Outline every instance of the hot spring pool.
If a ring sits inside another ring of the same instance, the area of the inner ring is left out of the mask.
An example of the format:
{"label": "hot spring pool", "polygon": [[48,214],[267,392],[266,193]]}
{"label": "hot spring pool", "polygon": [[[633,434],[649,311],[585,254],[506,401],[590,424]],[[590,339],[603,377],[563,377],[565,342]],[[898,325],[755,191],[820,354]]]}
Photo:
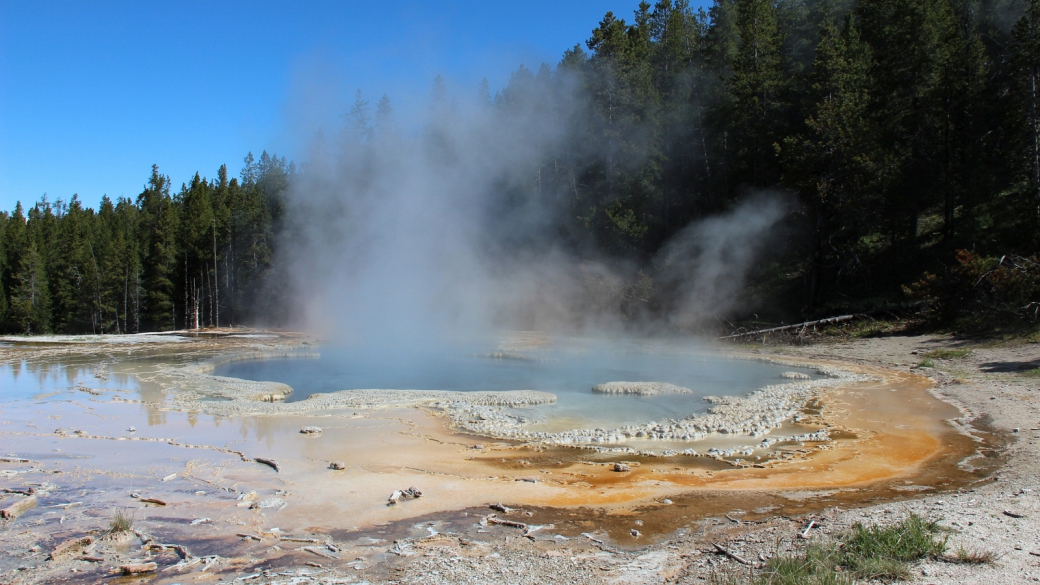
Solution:
{"label": "hot spring pool", "polygon": [[[781,372],[796,371],[818,378],[814,370],[756,361],[733,359],[695,348],[653,347],[617,343],[605,344],[555,344],[550,348],[517,352],[497,352],[474,346],[448,346],[433,350],[401,352],[342,346],[321,347],[319,358],[256,360],[231,362],[215,368],[214,375],[287,384],[294,389],[287,402],[303,400],[312,394],[354,389],[435,390],[472,391],[537,390],[556,394],[557,403],[510,410],[546,429],[611,427],[666,418],[679,418],[705,411],[711,405],[702,399],[706,396],[744,396],[766,385],[782,383]],[[616,381],[639,382],[663,382],[690,389],[690,394],[662,394],[651,396],[598,394],[591,391],[594,385]]]}

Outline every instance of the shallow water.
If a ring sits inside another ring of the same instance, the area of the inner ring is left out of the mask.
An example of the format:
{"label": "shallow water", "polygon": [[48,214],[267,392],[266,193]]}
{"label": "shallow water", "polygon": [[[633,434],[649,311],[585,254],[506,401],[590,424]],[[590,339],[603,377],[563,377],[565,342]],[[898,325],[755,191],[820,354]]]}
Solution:
{"label": "shallow water", "polygon": [[[76,360],[68,360],[64,363],[50,363],[18,362],[8,365],[0,365],[0,403],[7,403],[25,400],[48,400],[78,386],[88,387],[94,390],[139,390],[139,384],[133,377],[112,373],[99,369],[97,364],[76,363]],[[95,376],[96,372],[101,372],[101,377]]]}
{"label": "shallow water", "polygon": [[[711,405],[702,399],[709,395],[742,396],[766,385],[782,383],[781,371],[800,371],[816,377],[815,371],[755,361],[724,358],[710,352],[688,347],[651,347],[619,343],[594,345],[565,341],[551,347],[496,354],[475,346],[454,346],[419,352],[393,352],[341,346],[322,347],[319,359],[237,361],[216,368],[215,375],[285,383],[294,389],[288,401],[300,401],[313,394],[350,389],[446,390],[469,391],[541,390],[557,394],[558,403],[510,410],[514,413],[537,422],[537,430],[555,430],[640,423],[663,418],[678,418],[705,411]],[[591,386],[612,381],[664,382],[691,389],[693,393],[649,396],[594,394]]]}

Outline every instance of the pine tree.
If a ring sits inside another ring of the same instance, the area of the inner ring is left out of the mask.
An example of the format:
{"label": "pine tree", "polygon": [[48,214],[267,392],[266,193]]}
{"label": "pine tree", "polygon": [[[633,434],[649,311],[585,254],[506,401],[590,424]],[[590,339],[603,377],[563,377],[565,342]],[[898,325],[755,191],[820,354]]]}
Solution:
{"label": "pine tree", "polygon": [[25,334],[44,333],[49,332],[49,292],[47,288],[47,275],[43,256],[40,252],[41,242],[35,237],[30,237],[20,260],[19,267],[14,279],[14,286],[11,292],[11,314],[18,331]]}
{"label": "pine tree", "polygon": [[50,324],[55,330],[74,333],[97,332],[96,309],[92,300],[95,282],[94,269],[90,254],[90,234],[94,213],[83,208],[78,198],[75,194],[67,204],[60,200],[42,214],[44,220],[53,224],[47,244],[47,261],[51,310]]}
{"label": "pine tree", "polygon": [[[1031,195],[1033,209],[1031,213],[1036,218],[1035,233],[1040,233],[1040,0],[1029,0],[1025,15],[1020,18],[1013,29],[1013,63],[1015,70],[1021,113],[1017,118],[1022,121],[1025,167],[1028,171],[1026,175]],[[1040,236],[1033,241],[1040,241]]]}
{"label": "pine tree", "polygon": [[916,246],[920,212],[937,202],[939,160],[941,145],[939,135],[943,116],[941,94],[938,90],[944,65],[951,61],[950,52],[956,48],[952,41],[956,36],[952,12],[948,0],[861,0],[856,9],[865,38],[871,47],[876,62],[871,76],[875,80],[873,113],[878,123],[880,143],[888,145],[883,174],[890,178],[886,203],[891,232],[902,235],[907,243]]}
{"label": "pine tree", "polygon": [[[820,300],[826,264],[832,263],[847,270],[854,269],[855,252],[852,248],[863,234],[863,230],[873,224],[877,187],[873,179],[876,174],[876,146],[872,141],[876,134],[869,117],[872,57],[870,48],[860,37],[855,18],[848,16],[842,30],[830,24],[822,31],[813,66],[811,91],[816,101],[802,133],[785,138],[781,150],[786,182],[798,187],[810,210],[811,233],[806,265],[806,309],[811,311]],[[836,258],[824,259],[825,247],[835,251]]]}
{"label": "pine tree", "polygon": [[782,128],[777,126],[782,117],[783,105],[781,101],[784,79],[781,68],[781,61],[784,38],[777,21],[777,8],[773,0],[735,0],[735,25],[740,41],[731,64],[732,74],[727,80],[727,88],[732,100],[730,119],[734,129],[735,155],[740,162],[734,180],[758,187],[765,187],[774,183],[778,177],[774,145],[781,137]]}
{"label": "pine tree", "polygon": [[179,257],[177,265],[181,269],[179,283],[182,287],[183,311],[185,327],[195,329],[212,323],[214,318],[212,270],[214,258],[215,219],[209,184],[196,173],[189,186],[183,186],[175,200],[179,208],[178,215],[181,219],[177,238]]}
{"label": "pine tree", "polygon": [[387,136],[393,132],[393,109],[391,105],[391,100],[385,93],[377,103],[375,117],[375,126],[374,130],[377,136]]}
{"label": "pine tree", "polygon": [[111,199],[105,194],[102,199],[95,219],[91,245],[91,261],[95,265],[94,300],[98,326],[101,333],[127,333],[126,320],[122,310],[122,297],[124,289],[124,275],[122,258],[125,241],[120,229],[116,208]]}
{"label": "pine tree", "polygon": [[373,130],[371,126],[371,114],[369,105],[369,101],[362,98],[362,91],[358,89],[355,95],[355,99],[348,113],[343,116],[347,125],[348,141],[355,143],[364,143],[368,141],[373,134]]}
{"label": "pine tree", "polygon": [[9,296],[5,281],[5,276],[8,272],[7,268],[9,261],[7,250],[7,230],[11,221],[10,217],[6,211],[0,211],[0,329],[1,331],[8,319],[8,315],[9,305],[8,300]]}
{"label": "pine tree", "polygon": [[660,98],[653,81],[652,69],[650,4],[641,1],[635,15],[635,24],[630,26],[608,11],[585,45],[593,52],[588,61],[585,87],[590,99],[590,141],[597,146],[599,160],[586,176],[591,191],[599,195],[584,203],[586,223],[593,228],[602,243],[613,248],[643,248],[648,242],[644,239],[650,228],[654,206],[661,196],[655,185],[660,174],[660,131],[657,114]]}
{"label": "pine tree", "polygon": [[173,279],[175,275],[177,255],[176,243],[177,221],[176,213],[170,193],[168,177],[160,174],[157,165],[153,165],[152,174],[143,192],[138,196],[137,203],[141,216],[139,234],[141,240],[143,292],[145,297],[140,300],[142,326],[148,330],[166,331],[176,328],[174,296],[175,290]]}

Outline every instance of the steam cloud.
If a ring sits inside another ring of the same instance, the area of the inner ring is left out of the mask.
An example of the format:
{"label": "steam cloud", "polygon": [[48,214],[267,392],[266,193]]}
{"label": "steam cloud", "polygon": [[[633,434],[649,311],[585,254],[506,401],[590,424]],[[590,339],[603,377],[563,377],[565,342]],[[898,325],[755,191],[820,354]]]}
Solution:
{"label": "steam cloud", "polygon": [[[427,344],[436,339],[471,338],[499,330],[545,330],[563,332],[616,330],[634,323],[690,327],[712,314],[732,309],[762,242],[785,210],[776,198],[762,197],[727,214],[692,223],[663,248],[652,269],[637,273],[633,264],[599,258],[580,242],[566,241],[559,235],[568,210],[558,195],[546,196],[535,189],[539,163],[549,145],[563,141],[571,130],[566,124],[549,123],[520,98],[504,113],[479,99],[457,100],[435,102],[424,124],[378,124],[374,132],[346,129],[337,139],[316,141],[292,189],[279,267],[288,270],[302,325],[335,338],[386,344]],[[654,288],[674,291],[661,316],[650,310],[651,281]],[[566,96],[556,101],[577,112],[581,100]],[[556,120],[580,118],[566,112]]]}
{"label": "steam cloud", "polygon": [[707,316],[725,314],[738,306],[742,287],[749,271],[765,245],[771,241],[771,230],[783,217],[785,208],[779,196],[762,194],[744,202],[730,213],[691,223],[668,242],[661,253],[665,270],[662,280],[672,284],[676,292],[675,307],[669,316],[672,323],[682,328],[694,327]]}

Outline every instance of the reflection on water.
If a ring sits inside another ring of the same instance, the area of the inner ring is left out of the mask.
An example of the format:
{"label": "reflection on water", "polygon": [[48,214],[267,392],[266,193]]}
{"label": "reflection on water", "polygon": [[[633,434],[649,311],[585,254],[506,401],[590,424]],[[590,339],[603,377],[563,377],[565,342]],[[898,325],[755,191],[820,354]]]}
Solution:
{"label": "reflection on water", "polygon": [[[237,361],[218,367],[214,374],[245,379],[286,383],[295,389],[288,400],[297,402],[313,394],[348,389],[398,389],[476,391],[537,390],[551,392],[559,396],[556,404],[512,410],[516,414],[563,429],[603,425],[614,426],[657,419],[679,417],[704,411],[709,405],[701,399],[709,395],[745,395],[763,386],[782,382],[779,373],[797,368],[755,361],[729,359],[693,348],[657,348],[654,352],[634,345],[620,344],[573,345],[495,354],[489,358],[476,347],[455,347],[401,353],[342,346],[323,348],[319,359]],[[664,394],[655,396],[605,395],[591,393],[592,386],[611,381],[665,382],[693,390],[691,394]],[[802,372],[815,375],[810,369]]]}
{"label": "reflection on water", "polygon": [[46,363],[22,361],[17,361],[8,365],[0,365],[0,403],[34,399],[39,400],[47,400],[61,393],[81,387],[97,390],[139,390],[140,385],[133,376],[123,373],[113,373],[96,363]]}

